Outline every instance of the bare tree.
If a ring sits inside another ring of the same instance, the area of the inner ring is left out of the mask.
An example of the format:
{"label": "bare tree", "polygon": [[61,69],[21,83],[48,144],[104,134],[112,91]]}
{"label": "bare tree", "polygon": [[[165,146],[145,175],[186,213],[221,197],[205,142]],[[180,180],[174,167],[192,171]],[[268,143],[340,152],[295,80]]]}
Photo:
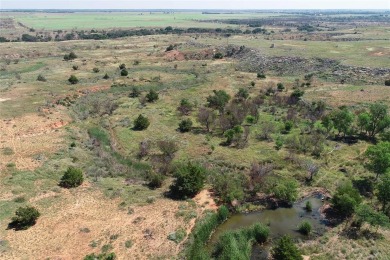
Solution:
{"label": "bare tree", "polygon": [[199,123],[206,127],[208,133],[209,132],[210,132],[211,127],[216,118],[216,116],[213,110],[209,108],[204,107],[200,107],[199,110],[197,120]]}

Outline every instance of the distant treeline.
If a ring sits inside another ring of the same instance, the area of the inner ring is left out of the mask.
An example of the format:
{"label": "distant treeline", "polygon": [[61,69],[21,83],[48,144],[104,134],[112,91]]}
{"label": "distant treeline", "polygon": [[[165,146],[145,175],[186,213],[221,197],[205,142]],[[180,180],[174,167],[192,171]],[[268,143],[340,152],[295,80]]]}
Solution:
{"label": "distant treeline", "polygon": [[[266,34],[268,30],[260,28],[256,28],[252,30],[246,29],[248,30],[233,29],[229,28],[227,29],[215,28],[217,29],[203,28],[189,28],[185,29],[175,28],[169,26],[165,28],[155,29],[145,29],[131,30],[122,29],[106,31],[99,31],[95,30],[87,31],[84,30],[80,31],[73,31],[69,33],[63,33],[63,31],[57,31],[54,40],[52,36],[45,36],[42,34],[37,33],[36,35],[27,34],[23,34],[22,37],[11,41],[38,42],[57,41],[72,40],[76,40],[91,39],[96,40],[113,39],[125,37],[138,36],[156,35],[165,34],[175,34],[179,35],[181,34],[198,33],[200,34],[205,33],[209,33],[220,34],[225,36],[229,36],[233,34]],[[0,36],[0,42],[9,42],[10,40]]]}

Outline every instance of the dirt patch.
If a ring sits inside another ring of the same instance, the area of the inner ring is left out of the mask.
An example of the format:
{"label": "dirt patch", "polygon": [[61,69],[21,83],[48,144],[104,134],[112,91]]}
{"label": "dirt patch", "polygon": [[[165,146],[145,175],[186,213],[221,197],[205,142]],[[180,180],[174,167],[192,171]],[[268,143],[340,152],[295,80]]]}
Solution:
{"label": "dirt patch", "polygon": [[[100,252],[102,246],[110,243],[119,259],[137,259],[166,258],[179,253],[181,246],[167,239],[168,235],[180,227],[191,230],[195,221],[187,222],[183,219],[175,216],[180,202],[162,198],[157,199],[154,203],[149,205],[132,207],[133,213],[128,215],[128,210],[120,210],[118,207],[120,200],[109,200],[96,190],[91,191],[92,187],[81,187],[76,190],[63,190],[55,197],[50,193],[40,195],[29,202],[47,199],[59,199],[52,208],[38,208],[43,213],[36,225],[25,231],[8,230],[4,239],[9,241],[11,249],[4,253],[0,257],[6,259],[19,259],[23,258],[30,259],[82,259],[85,255],[95,252]],[[205,189],[194,199],[197,203],[197,212],[202,212],[206,209],[212,209],[216,207],[209,192]],[[133,245],[127,249],[125,242],[131,240]],[[95,242],[96,247],[89,246]]]}
{"label": "dirt patch", "polygon": [[[70,119],[63,109],[56,109],[54,110],[46,111],[46,113],[42,112],[41,116],[34,114],[25,115],[21,117],[12,119],[5,119],[0,121],[0,129],[1,133],[0,140],[0,150],[4,151],[0,153],[0,169],[4,169],[8,163],[15,163],[17,168],[23,170],[25,169],[32,170],[42,165],[43,161],[40,155],[45,154],[49,154],[59,149],[64,146],[64,132],[63,127],[69,123]],[[5,150],[10,152],[4,153]]]}
{"label": "dirt patch", "polygon": [[9,98],[0,98],[0,102],[2,102],[7,101],[12,99]]}
{"label": "dirt patch", "polygon": [[173,51],[166,52],[165,56],[165,60],[170,61],[181,61],[185,60],[185,55],[179,51],[175,50],[171,50]]}

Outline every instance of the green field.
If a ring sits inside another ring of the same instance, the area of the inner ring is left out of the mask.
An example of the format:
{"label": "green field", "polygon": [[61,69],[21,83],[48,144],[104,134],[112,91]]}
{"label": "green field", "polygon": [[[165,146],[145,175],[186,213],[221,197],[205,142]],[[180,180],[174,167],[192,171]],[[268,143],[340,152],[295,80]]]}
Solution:
{"label": "green field", "polygon": [[125,12],[113,13],[68,13],[62,14],[40,13],[15,13],[11,14],[16,20],[26,25],[35,29],[60,30],[67,29],[93,29],[116,28],[160,27],[175,26],[184,28],[189,27],[215,28],[222,27],[238,27],[235,25],[231,25],[218,23],[198,22],[202,20],[222,19],[255,18],[261,18],[273,16],[280,16],[280,14],[267,13],[255,14],[213,14],[189,13],[149,13]]}

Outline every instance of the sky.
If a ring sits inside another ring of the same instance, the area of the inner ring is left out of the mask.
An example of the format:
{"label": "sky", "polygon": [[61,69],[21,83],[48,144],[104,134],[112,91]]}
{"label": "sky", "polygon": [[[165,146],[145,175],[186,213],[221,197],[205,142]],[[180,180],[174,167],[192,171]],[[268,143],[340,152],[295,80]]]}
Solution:
{"label": "sky", "polygon": [[390,10],[390,0],[180,0],[91,0],[0,0],[0,9],[369,9]]}

